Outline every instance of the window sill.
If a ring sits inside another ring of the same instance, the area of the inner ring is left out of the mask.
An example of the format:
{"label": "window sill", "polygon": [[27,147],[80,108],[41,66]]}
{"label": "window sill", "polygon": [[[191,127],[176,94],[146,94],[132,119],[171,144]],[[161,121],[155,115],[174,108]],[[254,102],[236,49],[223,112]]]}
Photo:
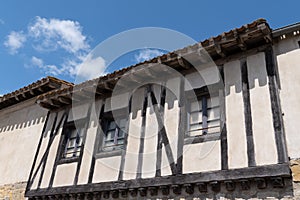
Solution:
{"label": "window sill", "polygon": [[79,158],[80,157],[72,157],[70,158],[61,158],[58,162],[58,164],[63,164],[75,162],[78,162]]}
{"label": "window sill", "polygon": [[116,149],[118,150],[104,151],[98,152],[95,156],[96,159],[100,158],[111,157],[116,156],[120,156],[122,155],[122,151],[125,151],[121,149]]}
{"label": "window sill", "polygon": [[220,140],[220,133],[211,133],[211,134],[196,136],[187,136],[184,140],[184,145],[199,143],[204,143],[204,142]]}

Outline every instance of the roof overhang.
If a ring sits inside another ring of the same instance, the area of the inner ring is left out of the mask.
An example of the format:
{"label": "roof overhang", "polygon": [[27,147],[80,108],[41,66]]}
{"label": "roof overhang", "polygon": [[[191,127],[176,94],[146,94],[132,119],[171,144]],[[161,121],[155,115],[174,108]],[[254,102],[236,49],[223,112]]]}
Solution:
{"label": "roof overhang", "polygon": [[49,77],[44,78],[33,83],[29,85],[10,93],[4,95],[4,96],[0,97],[0,110],[18,103],[28,100],[32,98],[48,92],[52,90],[69,87],[73,85],[73,84],[53,77],[47,76]]}
{"label": "roof overhang", "polygon": [[[127,76],[127,82],[123,86],[126,91],[126,85],[136,84],[146,79],[159,77],[163,74],[165,78],[171,75],[166,72],[162,73],[160,65],[163,64],[168,66],[181,73],[187,73],[193,70],[195,63],[199,65],[203,64],[201,57],[203,55],[209,55],[212,61],[217,61],[239,53],[245,52],[252,49],[272,43],[271,30],[265,19],[259,19],[251,23],[210,38],[203,41],[179,50],[174,51],[152,59],[114,72],[98,78],[84,82],[80,84],[61,89],[58,89],[45,94],[40,95],[37,99],[37,103],[43,107],[49,109],[56,109],[65,106],[88,99],[95,98],[95,96],[102,98],[110,96],[117,83],[122,87],[119,81],[122,77]],[[203,58],[204,62],[208,59]],[[187,57],[189,58],[187,62]]]}

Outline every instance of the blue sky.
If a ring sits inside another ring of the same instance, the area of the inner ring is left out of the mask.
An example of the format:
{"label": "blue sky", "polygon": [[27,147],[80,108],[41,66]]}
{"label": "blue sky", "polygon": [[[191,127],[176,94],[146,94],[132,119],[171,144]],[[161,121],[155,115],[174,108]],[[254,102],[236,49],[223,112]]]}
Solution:
{"label": "blue sky", "polygon": [[[156,0],[148,1],[135,0],[121,1],[112,0],[108,1],[92,0],[83,1],[67,0],[62,1],[56,0],[47,1],[33,0],[24,1],[10,0],[3,0],[0,9],[0,64],[1,68],[0,89],[0,94],[5,94],[27,85],[43,77],[51,75],[71,82],[75,82],[77,66],[83,66],[82,61],[87,58],[88,53],[100,43],[110,37],[121,32],[134,28],[149,27],[159,27],[171,29],[187,35],[195,40],[199,41],[251,22],[258,18],[265,18],[273,29],[300,21],[299,9],[300,1],[260,1],[256,0],[250,1],[209,1],[205,0],[177,1],[160,1]],[[143,49],[134,51],[122,56],[112,64],[114,69],[125,67],[161,53],[158,49]],[[105,60],[99,59],[88,64],[105,65]],[[107,72],[100,70],[99,74]]]}

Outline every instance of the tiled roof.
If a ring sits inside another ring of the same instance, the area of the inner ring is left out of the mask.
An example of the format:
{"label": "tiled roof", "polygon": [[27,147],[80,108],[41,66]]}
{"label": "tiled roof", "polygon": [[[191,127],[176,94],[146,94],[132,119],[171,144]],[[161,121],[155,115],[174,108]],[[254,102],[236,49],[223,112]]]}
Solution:
{"label": "tiled roof", "polygon": [[[259,19],[253,22],[223,33],[219,35],[189,46],[154,58],[113,72],[95,79],[87,81],[77,85],[72,86],[68,88],[54,90],[48,93],[40,95],[36,101],[42,106],[49,109],[64,106],[68,102],[72,102],[72,95],[75,93],[79,93],[90,87],[105,88],[110,93],[115,83],[126,73],[139,66],[144,65],[158,63],[169,64],[167,65],[179,69],[178,67],[189,68],[189,66],[182,66],[183,60],[182,55],[185,55],[190,52],[195,52],[203,47],[213,60],[221,59],[234,54],[267,44],[272,42],[271,34],[271,30],[265,19]],[[107,83],[111,83],[112,88],[107,88]],[[60,97],[64,98],[63,102],[58,99]]]}
{"label": "tiled roof", "polygon": [[6,107],[8,107],[20,102],[24,101],[37,96],[48,92],[52,90],[57,89],[69,87],[73,85],[73,84],[56,78],[54,77],[49,76],[45,78],[43,78],[29,85],[19,89],[13,92],[6,94],[1,97],[0,98],[0,110]]}

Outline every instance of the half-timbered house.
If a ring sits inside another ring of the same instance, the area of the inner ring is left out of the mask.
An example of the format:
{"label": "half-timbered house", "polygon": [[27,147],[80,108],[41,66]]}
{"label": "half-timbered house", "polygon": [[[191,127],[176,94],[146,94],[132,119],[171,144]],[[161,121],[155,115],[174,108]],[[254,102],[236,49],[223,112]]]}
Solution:
{"label": "half-timbered house", "polygon": [[71,84],[53,77],[46,77],[27,86],[13,92],[0,97],[0,179],[0,199],[23,199],[27,181],[37,147],[41,132],[43,128],[47,114],[47,110],[41,107],[35,103],[37,96],[52,90],[70,86]]}
{"label": "half-timbered house", "polygon": [[298,66],[300,62],[299,54],[300,28],[299,24],[272,30],[264,19],[260,19],[251,23],[187,47],[117,71],[95,79],[42,94],[37,99],[37,103],[43,110],[48,109],[43,129],[39,129],[41,138],[37,141],[37,147],[26,188],[26,196],[30,199],[168,199],[191,198],[209,199],[292,198],[297,196],[299,163],[297,159],[300,158],[298,144],[300,140],[297,130],[297,118],[300,107],[300,96],[297,91],[300,84]]}

